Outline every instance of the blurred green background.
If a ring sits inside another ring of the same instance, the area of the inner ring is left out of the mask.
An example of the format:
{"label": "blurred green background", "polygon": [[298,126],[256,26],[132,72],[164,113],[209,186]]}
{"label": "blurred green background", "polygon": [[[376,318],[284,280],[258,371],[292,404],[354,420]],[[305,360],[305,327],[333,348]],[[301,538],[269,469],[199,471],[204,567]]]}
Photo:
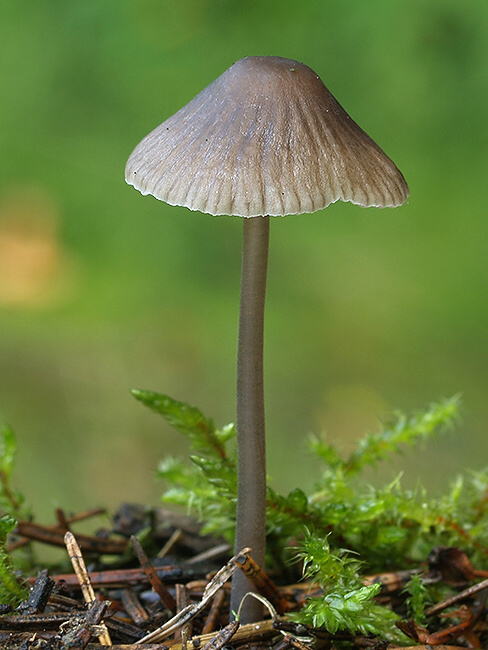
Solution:
{"label": "blurred green background", "polygon": [[378,426],[395,409],[413,410],[459,392],[463,394],[463,421],[458,430],[398,464],[378,470],[380,478],[403,470],[407,486],[420,481],[437,490],[464,468],[485,466],[488,449],[488,315],[486,303],[488,223],[485,199],[488,165],[488,3],[484,0],[124,0],[0,0],[0,419],[15,428],[20,446],[16,482],[40,517],[57,505],[70,509],[138,500],[155,504],[162,487],[153,479],[157,461],[167,454],[187,454],[187,443],[129,395],[131,387],[155,389],[199,406],[220,425],[233,420],[241,225],[239,218],[216,218],[173,207],[141,195],[123,182],[125,161],[137,142],[243,55],[281,55],[311,65],[350,114],[396,162],[411,185],[410,203],[396,210],[365,209],[338,203],[317,214],[273,219],[266,326],[266,374],[269,469],[273,485],[280,490],[309,486],[316,475],[305,445],[308,432],[325,433],[347,451],[359,435]]}

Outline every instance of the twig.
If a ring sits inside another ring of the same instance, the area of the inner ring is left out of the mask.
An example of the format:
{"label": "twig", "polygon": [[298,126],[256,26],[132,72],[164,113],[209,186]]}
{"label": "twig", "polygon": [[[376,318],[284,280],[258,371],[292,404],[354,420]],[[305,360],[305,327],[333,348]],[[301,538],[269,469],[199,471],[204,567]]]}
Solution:
{"label": "twig", "polygon": [[194,564],[205,561],[210,560],[223,555],[227,555],[231,549],[231,547],[228,543],[224,543],[213,547],[191,558],[187,561],[187,565]]}
{"label": "twig", "polygon": [[[96,598],[86,567],[80,548],[73,534],[69,530],[65,535],[66,548],[74,570],[78,578],[85,602],[90,605],[96,600]],[[99,636],[100,644],[112,645],[110,636],[102,621],[101,625],[103,630]]]}
{"label": "twig", "polygon": [[100,639],[102,639],[105,645],[110,638],[107,635],[106,626],[101,622],[110,601],[93,601],[88,611],[78,615],[70,620],[66,630],[62,630],[61,636],[62,640],[62,647],[71,648],[85,648],[93,634],[98,634]]}
{"label": "twig", "polygon": [[156,571],[149,560],[139,541],[135,536],[131,536],[130,540],[133,549],[143,569],[146,576],[155,592],[158,594],[164,606],[174,614],[176,613],[176,604],[175,600],[158,576]]}
{"label": "twig", "polygon": [[46,568],[45,570],[40,571],[32,589],[30,592],[28,600],[26,603],[22,603],[18,609],[23,613],[28,614],[34,614],[43,613],[49,599],[55,583],[52,579],[48,577],[48,572]]}
{"label": "twig", "polygon": [[[142,583],[147,581],[147,577],[142,567],[133,569],[114,569],[90,572],[91,585],[109,587],[123,586]],[[174,582],[185,579],[185,572],[177,565],[155,568],[156,573],[160,578]],[[56,574],[50,577],[58,582],[63,582],[70,587],[77,587],[79,584],[75,574]]]}
{"label": "twig", "polygon": [[121,598],[123,604],[126,611],[136,625],[141,625],[149,620],[149,616],[145,609],[140,602],[135,592],[127,588],[122,591]]}
{"label": "twig", "polygon": [[470,597],[475,594],[483,590],[488,588],[488,579],[470,587],[447,599],[431,607],[425,612],[426,616],[430,616],[448,607],[453,604]]}
{"label": "twig", "polygon": [[203,646],[202,650],[219,650],[225,646],[230,639],[233,638],[240,626],[239,620],[234,620],[225,627],[216,635]]}
{"label": "twig", "polygon": [[[185,585],[179,583],[175,585],[176,607],[176,611],[180,612],[186,609],[189,605],[188,591]],[[187,623],[175,632],[175,639],[181,640],[183,646],[185,646],[188,639],[191,633],[191,626],[192,622],[190,619]]]}
{"label": "twig", "polygon": [[206,634],[211,632],[215,629],[216,623],[219,617],[221,609],[225,599],[225,590],[222,588],[217,591],[213,600],[202,630],[202,634]]}
{"label": "twig", "polygon": [[[385,650],[433,650],[433,646],[429,644],[422,645],[408,646],[388,645]],[[466,650],[466,646],[440,645],[436,645],[434,650]]]}
{"label": "twig", "polygon": [[240,555],[236,561],[239,567],[244,574],[253,584],[259,593],[263,595],[276,609],[278,613],[283,614],[291,609],[292,605],[284,598],[275,584],[271,579],[253,559],[248,555]]}
{"label": "twig", "polygon": [[29,615],[1,615],[1,626],[2,630],[32,630],[41,629],[46,630],[59,628],[59,625],[68,621],[70,617],[70,613],[66,612],[61,613],[57,613],[37,615],[27,614]]}
{"label": "twig", "polygon": [[[51,545],[63,547],[65,544],[64,538],[65,530],[57,529],[39,525],[32,522],[23,521],[19,521],[15,530],[15,532],[24,537]],[[127,540],[112,539],[83,535],[77,535],[77,539],[87,553],[108,554],[119,555],[125,553],[127,546]]]}
{"label": "twig", "polygon": [[[270,620],[265,620],[256,623],[241,625],[232,638],[233,644],[237,646],[240,642],[252,645],[254,642],[273,637],[277,635],[277,631],[273,627],[273,622]],[[198,647],[206,643],[215,637],[215,632],[203,635],[199,635],[191,638],[189,646]],[[171,646],[171,650],[182,650],[181,644],[178,643]],[[140,642],[146,642],[143,638]],[[139,645],[136,647],[139,649]]]}
{"label": "twig", "polygon": [[176,529],[158,553],[157,556],[158,558],[162,558],[169,553],[169,552],[174,546],[177,543],[183,538],[183,531],[180,529]]}
{"label": "twig", "polygon": [[200,601],[194,605],[190,605],[177,614],[162,626],[143,638],[139,643],[145,643],[163,640],[169,636],[204,609],[207,604],[227,580],[234,574],[238,567],[237,561],[241,556],[250,553],[250,548],[245,548],[239,555],[235,556],[221,569],[208,584]]}

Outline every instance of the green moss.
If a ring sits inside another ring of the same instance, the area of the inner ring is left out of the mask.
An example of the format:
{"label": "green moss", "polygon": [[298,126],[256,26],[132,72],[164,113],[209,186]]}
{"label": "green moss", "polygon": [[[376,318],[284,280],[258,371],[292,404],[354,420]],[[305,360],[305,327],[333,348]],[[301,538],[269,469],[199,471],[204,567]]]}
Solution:
{"label": "green moss", "polygon": [[[469,553],[471,561],[481,568],[488,565],[488,513],[485,506],[488,492],[488,469],[457,478],[446,494],[431,499],[420,486],[415,490],[403,490],[399,478],[381,487],[373,487],[364,478],[364,470],[387,460],[420,442],[442,433],[452,427],[458,415],[459,399],[455,397],[431,405],[425,410],[408,416],[398,412],[378,433],[364,435],[349,456],[342,456],[334,446],[313,438],[310,445],[311,452],[321,468],[321,477],[309,495],[297,488],[284,497],[268,486],[267,497],[267,520],[268,552],[270,563],[283,567],[298,558],[303,563],[304,577],[318,584],[321,595],[308,599],[302,610],[293,617],[302,623],[326,627],[330,632],[343,631],[380,634],[385,638],[400,640],[401,633],[395,628],[396,614],[376,602],[379,585],[364,586],[361,574],[418,567],[436,545],[457,546]],[[168,484],[162,500],[184,506],[201,518],[205,531],[218,533],[233,542],[237,488],[234,440],[235,428],[229,425],[220,430],[197,409],[159,394],[137,391],[136,397],[161,414],[168,422],[187,435],[196,454],[190,455],[190,463],[167,458],[160,464],[159,475]],[[417,622],[423,622],[425,604],[430,594],[419,576],[414,576],[406,588],[405,601],[410,616]]]}

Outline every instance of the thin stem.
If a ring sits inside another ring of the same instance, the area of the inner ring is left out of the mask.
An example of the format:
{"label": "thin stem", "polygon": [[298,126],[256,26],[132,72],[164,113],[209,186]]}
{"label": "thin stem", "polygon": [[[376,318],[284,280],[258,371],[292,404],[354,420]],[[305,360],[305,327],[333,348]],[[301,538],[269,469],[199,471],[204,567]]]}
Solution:
{"label": "thin stem", "polygon": [[[269,235],[269,217],[244,218],[242,258],[242,267],[237,370],[237,435],[238,457],[238,489],[236,539],[236,554],[246,547],[252,547],[252,558],[264,568],[265,550],[266,494],[265,426],[263,377],[263,349],[264,315]],[[244,594],[253,589],[252,583],[239,571],[233,576],[231,602],[231,612],[237,610]],[[262,605],[252,598],[246,602],[241,615],[242,624],[261,619]]]}

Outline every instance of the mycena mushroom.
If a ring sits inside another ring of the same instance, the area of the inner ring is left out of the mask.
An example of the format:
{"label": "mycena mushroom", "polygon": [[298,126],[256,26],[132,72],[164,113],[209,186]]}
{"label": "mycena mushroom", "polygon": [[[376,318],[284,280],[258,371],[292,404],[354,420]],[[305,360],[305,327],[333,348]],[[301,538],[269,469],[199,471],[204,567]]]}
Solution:
{"label": "mycena mushroom", "polygon": [[[313,70],[299,62],[278,57],[248,57],[237,62],[187,104],[143,139],[130,156],[126,169],[126,181],[144,194],[150,194],[163,201],[214,215],[233,215],[243,217],[242,275],[238,347],[237,384],[238,500],[237,506],[236,551],[248,545],[257,564],[264,565],[266,488],[264,399],[263,394],[263,330],[269,230],[269,217],[315,212],[338,200],[348,201],[362,206],[393,207],[403,204],[409,193],[405,180],[393,162],[346,113]],[[239,571],[233,581],[231,609],[236,611],[242,596],[251,588],[247,580]],[[259,615],[260,604],[251,600],[242,620],[247,623]]]}

